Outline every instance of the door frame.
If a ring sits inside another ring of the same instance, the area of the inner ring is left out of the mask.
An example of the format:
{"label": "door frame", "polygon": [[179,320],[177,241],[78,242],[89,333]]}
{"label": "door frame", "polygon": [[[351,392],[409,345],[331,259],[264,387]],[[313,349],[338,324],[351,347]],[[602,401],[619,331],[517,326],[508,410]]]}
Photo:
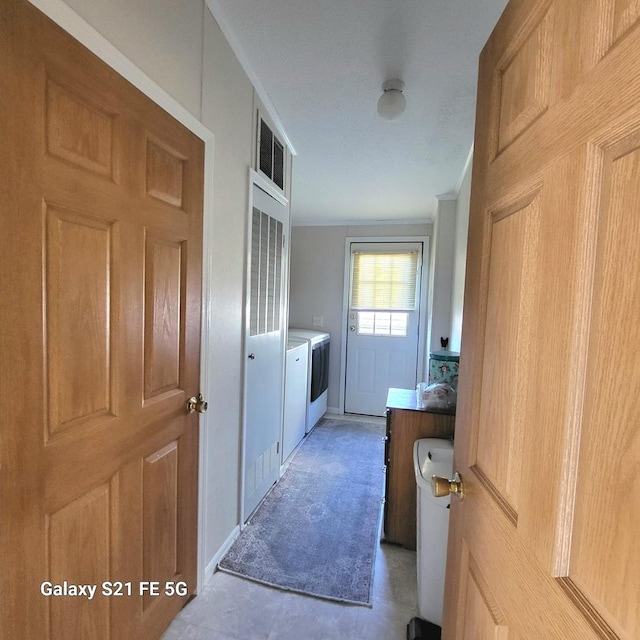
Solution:
{"label": "door frame", "polygon": [[[207,357],[209,349],[212,296],[210,275],[213,262],[212,246],[213,240],[213,195],[214,133],[209,129],[80,16],[61,0],[29,0],[29,2],[93,53],[106,64],[203,141],[204,145],[203,253],[201,328],[201,351],[200,388],[205,398],[211,395],[209,389],[213,368]],[[198,495],[197,590],[203,588],[215,567],[206,567],[205,542],[207,538],[205,510],[207,505],[206,484],[209,466],[206,454],[213,413],[199,414],[199,458]]]}
{"label": "door frame", "polygon": [[430,266],[429,262],[430,256],[430,235],[423,236],[348,236],[345,240],[345,260],[341,332],[339,406],[339,414],[345,414],[347,344],[346,335],[347,335],[350,289],[351,265],[351,243],[422,243],[422,260],[420,290],[420,308],[418,326],[418,349],[417,372],[419,377],[425,374],[426,325],[429,284],[427,280]]}
{"label": "door frame", "polygon": [[[245,401],[247,393],[246,384],[247,380],[246,371],[246,343],[247,333],[246,326],[249,316],[249,297],[250,293],[247,282],[251,267],[251,237],[253,206],[253,187],[258,187],[285,207],[289,208],[289,199],[268,180],[250,167],[248,171],[248,202],[245,239],[244,308],[243,317],[241,369],[242,383],[241,419],[242,423],[240,442],[240,476],[239,480],[240,488],[238,500],[239,522],[240,530],[246,528],[244,504],[246,462],[244,452],[246,437],[246,405]],[[290,227],[290,209],[287,222],[282,228],[285,237],[282,255],[282,294],[282,306],[283,310],[281,332],[284,348],[282,349],[281,358],[282,381],[280,402],[282,408],[284,401],[284,375],[286,352],[287,328],[289,293],[289,249]],[[283,420],[281,419],[279,436],[280,442],[280,456],[282,453],[283,429]]]}

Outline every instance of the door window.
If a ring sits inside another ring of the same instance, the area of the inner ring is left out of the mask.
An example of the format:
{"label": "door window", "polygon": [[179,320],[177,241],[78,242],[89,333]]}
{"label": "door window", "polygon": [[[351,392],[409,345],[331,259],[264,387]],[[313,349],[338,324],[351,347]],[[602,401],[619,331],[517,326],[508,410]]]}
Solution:
{"label": "door window", "polygon": [[358,335],[397,337],[406,337],[408,329],[408,313],[404,312],[359,311],[357,313],[357,331]]}

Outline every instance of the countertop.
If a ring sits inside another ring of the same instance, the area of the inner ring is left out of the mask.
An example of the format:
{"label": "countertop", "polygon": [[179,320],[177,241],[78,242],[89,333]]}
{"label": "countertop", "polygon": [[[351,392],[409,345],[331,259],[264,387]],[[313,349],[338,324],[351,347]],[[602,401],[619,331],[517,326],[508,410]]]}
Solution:
{"label": "countertop", "polygon": [[455,409],[451,410],[428,409],[417,406],[417,395],[415,389],[408,389],[390,388],[388,392],[386,407],[389,409],[397,409],[419,411],[430,413],[435,413],[447,415],[455,415]]}

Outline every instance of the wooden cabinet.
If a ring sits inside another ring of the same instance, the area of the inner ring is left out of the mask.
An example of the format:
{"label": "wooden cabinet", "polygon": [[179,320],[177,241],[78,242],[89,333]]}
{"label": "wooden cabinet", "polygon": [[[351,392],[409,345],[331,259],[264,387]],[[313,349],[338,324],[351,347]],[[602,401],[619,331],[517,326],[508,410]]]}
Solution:
{"label": "wooden cabinet", "polygon": [[400,544],[409,549],[416,550],[416,505],[417,495],[415,475],[413,465],[413,447],[416,440],[423,438],[451,438],[454,431],[455,415],[425,410],[417,407],[415,390],[389,389],[387,401],[387,428],[385,444],[386,488],[383,541]]}

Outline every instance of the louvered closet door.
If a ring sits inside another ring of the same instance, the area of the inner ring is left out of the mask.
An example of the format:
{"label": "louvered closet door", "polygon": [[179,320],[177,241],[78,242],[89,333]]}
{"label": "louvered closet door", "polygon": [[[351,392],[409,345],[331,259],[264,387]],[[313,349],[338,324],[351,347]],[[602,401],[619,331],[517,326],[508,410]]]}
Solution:
{"label": "louvered closet door", "polygon": [[245,470],[244,493],[244,515],[248,517],[278,477],[281,457],[280,442],[282,411],[283,341],[284,310],[283,306],[284,232],[287,222],[288,208],[255,185],[253,189],[253,206],[250,222],[251,231],[249,280],[247,288],[249,309],[246,331],[245,416],[244,466]]}

